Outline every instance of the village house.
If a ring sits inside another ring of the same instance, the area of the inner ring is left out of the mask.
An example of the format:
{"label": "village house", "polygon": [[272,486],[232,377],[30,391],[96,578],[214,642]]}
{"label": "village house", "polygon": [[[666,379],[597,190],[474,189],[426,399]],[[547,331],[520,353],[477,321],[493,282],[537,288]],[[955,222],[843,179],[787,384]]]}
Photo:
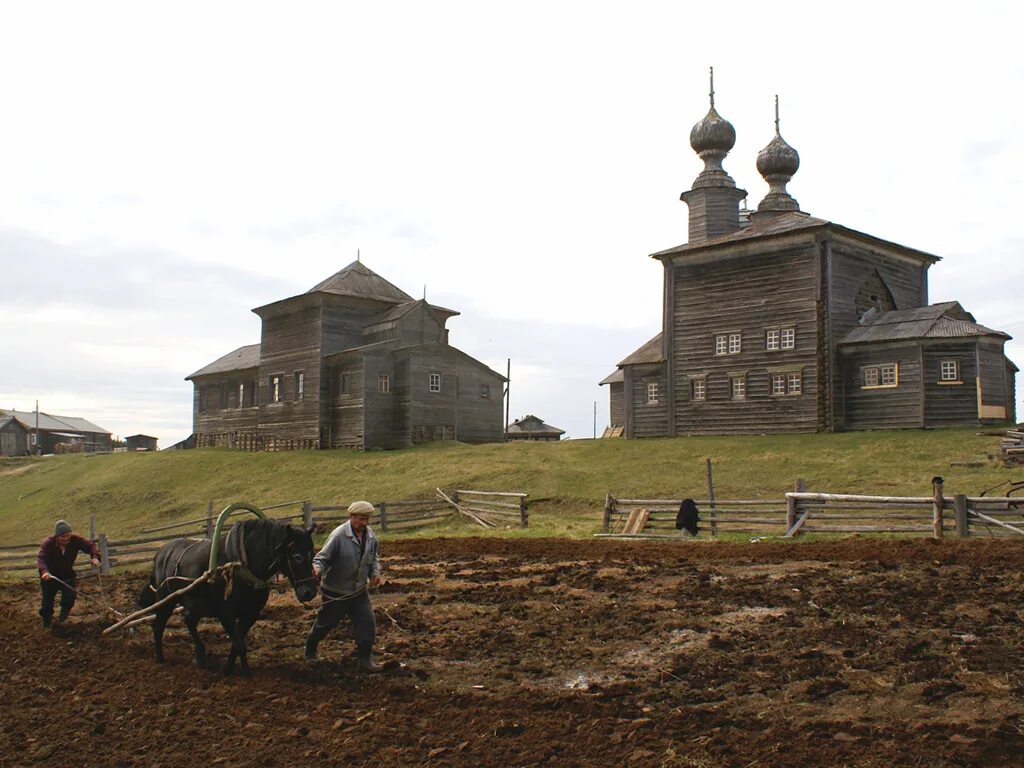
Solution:
{"label": "village house", "polygon": [[519,440],[542,441],[560,441],[566,430],[547,424],[541,419],[534,415],[527,415],[511,423],[506,430],[506,439],[510,441]]}
{"label": "village house", "polygon": [[[112,433],[82,418],[52,415],[44,412],[28,412],[10,409],[0,409],[0,431],[12,437],[3,440],[4,445],[13,449],[11,454],[0,452],[0,455],[18,455],[26,452],[47,454],[60,453],[85,453],[108,452],[112,450]],[[4,423],[7,417],[11,417],[22,426],[15,426],[10,422]],[[22,428],[26,431],[24,437],[17,437]]]}
{"label": "village house", "polygon": [[158,438],[142,434],[125,437],[125,443],[126,451],[130,452],[143,451],[158,451]]}
{"label": "village house", "polygon": [[739,208],[746,195],[721,166],[735,142],[735,130],[715,109],[713,86],[710,112],[691,130],[690,144],[706,166],[681,198],[689,208],[688,243],[652,254],[664,267],[662,331],[618,363],[616,370],[599,383],[609,385],[611,426],[623,428],[626,437],[775,432],[802,432],[977,425],[1015,420],[1015,365],[1003,354],[1007,333],[984,326],[956,301],[928,304],[928,271],[940,258],[804,213],[786,186],[799,167],[799,155],[780,136],[777,108],[774,139],[757,155],[756,167],[771,188],[754,212]]}
{"label": "village house", "polygon": [[220,446],[254,450],[280,450],[310,448],[398,448],[438,440],[456,440],[470,443],[501,442],[505,377],[449,344],[447,321],[460,313],[427,302],[414,299],[357,260],[304,293],[253,309],[262,321],[261,343],[238,348],[185,378],[193,383],[193,428],[196,447]]}

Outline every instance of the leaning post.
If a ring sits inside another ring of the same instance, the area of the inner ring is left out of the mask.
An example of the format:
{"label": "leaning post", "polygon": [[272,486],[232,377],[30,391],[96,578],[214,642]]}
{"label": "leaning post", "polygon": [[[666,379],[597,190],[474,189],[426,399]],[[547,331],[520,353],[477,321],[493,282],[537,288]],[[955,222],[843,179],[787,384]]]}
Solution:
{"label": "leaning post", "polygon": [[105,533],[100,533],[99,536],[100,564],[100,571],[101,575],[109,575],[111,571],[111,566],[109,554],[109,550],[107,537]]}
{"label": "leaning post", "polygon": [[957,534],[959,538],[968,538],[970,534],[967,510],[967,499],[966,495],[960,494],[954,495],[954,514]]}
{"label": "leaning post", "polygon": [[943,538],[943,510],[944,502],[943,487],[944,481],[941,476],[936,476],[932,478],[933,494],[933,537],[940,540]]}
{"label": "leaning post", "polygon": [[387,517],[387,504],[386,500],[382,500],[379,504],[380,522],[382,532],[386,532],[388,528]]}
{"label": "leaning post", "polygon": [[520,524],[521,528],[528,528],[528,511],[526,497],[524,494],[519,500]]}
{"label": "leaning post", "polygon": [[303,501],[302,510],[302,519],[304,528],[309,529],[312,525],[313,520],[312,517],[312,504],[310,500]]}
{"label": "leaning post", "polygon": [[606,496],[603,517],[603,530],[608,533],[610,526],[610,521],[614,506],[614,499],[609,490],[606,494]]}
{"label": "leaning post", "polygon": [[709,504],[711,523],[711,534],[713,538],[717,535],[717,526],[713,480],[712,459],[706,458],[706,471],[707,491]]}

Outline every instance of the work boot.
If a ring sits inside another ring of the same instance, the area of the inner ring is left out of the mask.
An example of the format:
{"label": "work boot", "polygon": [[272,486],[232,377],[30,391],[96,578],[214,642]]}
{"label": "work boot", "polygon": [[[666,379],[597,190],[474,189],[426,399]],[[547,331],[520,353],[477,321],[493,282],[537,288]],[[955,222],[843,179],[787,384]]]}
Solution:
{"label": "work boot", "polygon": [[56,624],[63,624],[67,621],[68,613],[62,611],[58,616],[56,620]]}
{"label": "work boot", "polygon": [[372,648],[359,648],[357,652],[358,671],[371,674],[378,673],[383,671],[383,667],[372,660]]}

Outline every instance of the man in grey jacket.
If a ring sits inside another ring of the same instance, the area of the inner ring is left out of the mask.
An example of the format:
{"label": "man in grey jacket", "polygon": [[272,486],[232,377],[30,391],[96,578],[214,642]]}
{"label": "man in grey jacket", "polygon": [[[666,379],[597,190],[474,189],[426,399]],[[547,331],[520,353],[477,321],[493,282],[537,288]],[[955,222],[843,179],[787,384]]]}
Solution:
{"label": "man in grey jacket", "polygon": [[380,569],[377,538],[367,524],[374,507],[368,501],[356,501],[348,507],[349,520],[333,531],[320,551],[313,559],[313,572],[320,580],[322,604],[305,642],[305,658],[309,661],[316,661],[318,643],[346,616],[350,618],[357,647],[359,669],[365,672],[379,672],[383,668],[372,660],[372,649],[375,639],[375,619],[368,592],[369,587],[376,587],[380,582]]}

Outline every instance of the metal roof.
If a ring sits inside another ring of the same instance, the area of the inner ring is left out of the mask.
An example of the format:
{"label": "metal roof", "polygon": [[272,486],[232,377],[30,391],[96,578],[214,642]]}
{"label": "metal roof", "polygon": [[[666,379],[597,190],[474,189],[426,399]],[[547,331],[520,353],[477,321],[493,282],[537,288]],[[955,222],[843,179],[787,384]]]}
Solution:
{"label": "metal roof", "polygon": [[904,310],[893,310],[865,316],[861,326],[853,329],[840,343],[851,344],[908,340],[948,338],[969,338],[981,336],[995,336],[1007,339],[1011,338],[1008,334],[978,324],[970,313],[966,312],[957,302],[946,302],[938,304]]}
{"label": "metal roof", "polygon": [[260,366],[260,343],[241,347],[227,354],[186,377],[185,380],[207,375],[256,368]]}
{"label": "metal roof", "polygon": [[[112,433],[82,418],[58,416],[39,411],[38,416],[38,429],[49,432],[68,432],[68,431],[96,433],[108,435]],[[0,416],[5,415],[14,417],[25,426],[30,429],[35,429],[36,423],[36,412],[27,412],[10,409],[0,409]]]}
{"label": "metal roof", "polygon": [[647,363],[659,363],[665,361],[662,352],[662,333],[659,333],[616,365],[620,366]]}

